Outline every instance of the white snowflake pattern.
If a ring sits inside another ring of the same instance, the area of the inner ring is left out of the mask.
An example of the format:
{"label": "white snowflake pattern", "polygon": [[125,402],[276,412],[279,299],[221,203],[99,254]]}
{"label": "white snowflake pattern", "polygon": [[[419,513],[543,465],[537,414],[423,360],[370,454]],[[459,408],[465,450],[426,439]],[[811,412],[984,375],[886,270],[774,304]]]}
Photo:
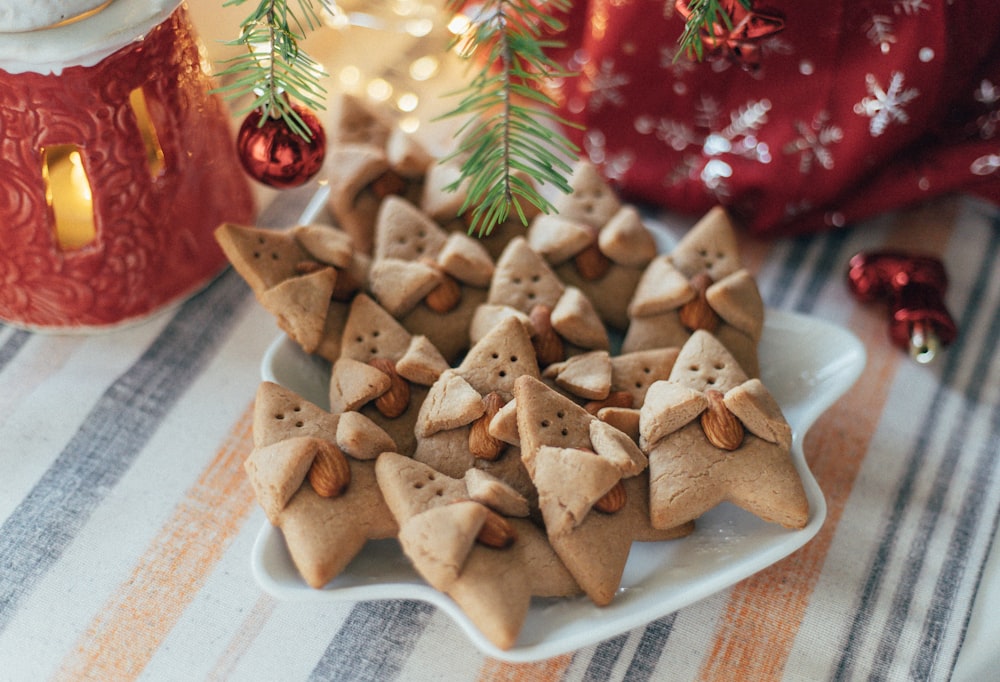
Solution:
{"label": "white snowflake pattern", "polygon": [[828,171],[834,167],[834,158],[829,148],[832,144],[839,143],[843,138],[843,132],[840,127],[829,124],[830,114],[826,111],[819,111],[810,123],[796,120],[794,124],[798,137],[786,145],[782,150],[787,154],[800,153],[799,171],[804,174],[809,174],[815,162]]}
{"label": "white snowflake pattern", "polygon": [[589,94],[588,107],[591,111],[597,111],[608,103],[621,107],[625,104],[625,98],[621,91],[622,87],[628,84],[630,80],[626,74],[616,73],[614,60],[610,58],[604,58],[596,72],[589,64],[584,69],[584,73],[587,78],[587,82],[584,88]]}
{"label": "white snowflake pattern", "polygon": [[973,174],[981,176],[989,175],[1000,170],[1000,153],[996,154],[989,154],[981,156],[974,160],[970,166],[970,170]]}
{"label": "white snowflake pattern", "polygon": [[703,97],[696,108],[693,125],[665,118],[640,117],[634,124],[640,134],[652,134],[678,152],[689,151],[664,182],[669,185],[674,185],[689,179],[698,178],[710,193],[721,199],[728,197],[727,179],[733,176],[732,156],[764,164],[771,163],[770,147],[756,137],[766,120],[772,105],[768,99],[752,101],[728,114],[728,125],[719,125],[724,118],[718,102],[709,97]]}
{"label": "white snowflake pattern", "polygon": [[892,17],[886,15],[876,14],[870,18],[865,27],[865,34],[867,38],[885,54],[889,52],[892,46],[896,41]]}
{"label": "white snowflake pattern", "polygon": [[915,88],[903,89],[904,76],[902,72],[892,72],[888,88],[884,89],[873,74],[866,74],[866,85],[869,95],[853,106],[854,113],[870,117],[869,131],[872,136],[877,137],[884,133],[886,128],[891,122],[908,123],[909,117],[904,108],[909,103],[920,95],[919,90]]}
{"label": "white snowflake pattern", "polygon": [[635,154],[627,150],[612,154],[609,154],[606,148],[606,137],[600,130],[590,129],[584,135],[583,144],[584,150],[592,163],[601,167],[606,178],[610,180],[621,181],[635,162]]}
{"label": "white snowflake pattern", "polygon": [[893,9],[896,14],[904,14],[910,16],[916,15],[920,12],[929,10],[930,6],[923,0],[894,0],[893,5]]}
{"label": "white snowflake pattern", "polygon": [[987,79],[983,79],[973,95],[974,100],[986,106],[987,111],[976,118],[976,128],[981,139],[991,139],[995,136],[1000,125],[1000,88]]}

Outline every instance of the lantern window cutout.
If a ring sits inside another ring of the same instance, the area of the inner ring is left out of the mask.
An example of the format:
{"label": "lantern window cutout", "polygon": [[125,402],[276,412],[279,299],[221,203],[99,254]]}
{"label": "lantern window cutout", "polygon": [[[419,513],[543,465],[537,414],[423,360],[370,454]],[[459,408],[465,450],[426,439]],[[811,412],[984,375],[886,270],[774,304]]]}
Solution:
{"label": "lantern window cutout", "polygon": [[83,248],[96,241],[96,231],[91,184],[84,165],[80,147],[71,144],[46,146],[42,150],[42,174],[45,185],[45,194],[54,230],[55,241],[60,250],[69,251]]}
{"label": "lantern window cutout", "polygon": [[[48,146],[42,149],[43,169],[46,197],[53,223],[56,243],[61,251],[71,251],[81,249],[93,243],[97,237],[91,184],[84,165],[80,147],[70,144]],[[165,171],[165,156],[142,89],[137,87],[130,94],[129,100],[146,152],[146,160],[149,174],[154,179]]]}
{"label": "lantern window cutout", "polygon": [[136,88],[130,92],[130,104],[135,116],[139,131],[145,146],[150,177],[155,178],[163,173],[165,168],[164,153],[154,124],[147,105],[145,94],[142,88]]}

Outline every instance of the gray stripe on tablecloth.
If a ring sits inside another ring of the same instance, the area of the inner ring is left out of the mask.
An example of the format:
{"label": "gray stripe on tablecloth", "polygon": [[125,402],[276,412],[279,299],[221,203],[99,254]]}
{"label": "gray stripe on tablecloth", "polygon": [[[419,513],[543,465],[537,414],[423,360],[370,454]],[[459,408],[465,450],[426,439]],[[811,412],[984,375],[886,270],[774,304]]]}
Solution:
{"label": "gray stripe on tablecloth", "polygon": [[646,626],[635,653],[623,678],[631,682],[642,682],[651,679],[671,633],[676,619],[676,612],[653,622]]}
{"label": "gray stripe on tablecloth", "polygon": [[762,290],[761,295],[768,307],[777,308],[782,307],[786,299],[791,294],[796,274],[806,259],[810,249],[810,245],[815,243],[817,239],[798,238],[790,241],[790,247],[780,266],[777,274],[770,282],[766,291]]}
{"label": "gray stripe on tablecloth", "polygon": [[[31,333],[24,330],[11,328],[11,332],[7,339],[0,346],[0,370],[1,372],[25,345],[31,336]],[[0,329],[5,328],[1,324]]]}
{"label": "gray stripe on tablecloth", "polygon": [[57,458],[0,528],[0,633],[8,626],[21,600],[26,597],[65,551],[95,509],[126,472],[169,411],[207,363],[229,331],[250,291],[241,278],[229,269],[213,285],[184,304],[140,358],[106,390]]}
{"label": "gray stripe on tablecloth", "polygon": [[[953,600],[966,571],[971,549],[969,540],[979,534],[986,510],[983,504],[995,479],[997,460],[996,443],[1000,441],[1000,407],[995,407],[991,416],[990,435],[978,456],[968,488],[963,496],[956,525],[952,532],[943,568],[939,576],[925,622],[921,645],[911,669],[916,675],[915,679],[925,679],[936,662],[944,636],[944,630],[954,608]],[[1000,338],[1000,309],[996,309],[985,337],[986,341],[981,350],[971,374],[977,378],[967,391],[966,397],[969,404],[979,404],[989,368],[996,351],[989,340]],[[963,430],[957,425],[953,430],[954,439],[949,441],[948,459],[957,460],[939,472],[935,480],[935,486],[947,487],[962,449],[959,437]],[[985,280],[979,280],[967,304],[967,308],[981,308],[987,284]],[[1000,221],[994,225],[993,236],[986,257],[987,262],[994,262],[1000,247]],[[971,613],[970,609],[965,615],[966,621]],[[963,418],[970,409],[963,410]]]}
{"label": "gray stripe on tablecloth", "polygon": [[329,680],[350,680],[354,682],[387,682],[397,678],[435,610],[433,606],[419,601],[393,600],[362,602],[355,605],[310,675],[310,679],[318,682]]}
{"label": "gray stripe on tablecloth", "polygon": [[[893,506],[871,564],[835,673],[835,679],[850,679],[857,652],[867,631],[873,627],[873,612],[894,550],[905,512],[912,500],[918,475],[926,463],[930,441],[937,427],[940,400],[952,383],[965,356],[966,335],[960,334],[953,345],[945,353],[937,390],[923,419],[915,419],[921,428],[907,467],[898,487]],[[879,645],[871,674],[874,679],[879,679],[886,674],[904,625],[916,584],[923,566],[924,550],[937,523],[950,480],[964,443],[965,423],[969,416],[967,405],[962,411],[960,425],[953,429],[951,442],[919,523],[917,536],[912,545],[889,612],[889,622],[883,626]],[[974,287],[958,324],[960,329],[969,329],[981,310],[977,303],[981,300],[998,248],[996,230],[989,246],[984,252]],[[964,392],[966,400],[978,392],[985,377],[973,375]],[[983,347],[981,354],[995,352],[992,347]]]}
{"label": "gray stripe on tablecloth", "polygon": [[[229,267],[210,286],[185,302],[141,357],[106,390],[64,449],[26,497],[0,527],[0,633],[8,626],[19,604],[58,559],[97,506],[120,479],[159,426],[160,421],[212,357],[237,319],[240,306],[250,299],[248,285]],[[310,196],[319,196],[315,185],[279,194],[258,217],[259,226],[275,228],[294,224]]]}
{"label": "gray stripe on tablecloth", "polygon": [[609,679],[611,672],[619,658],[629,637],[628,632],[600,643],[596,648],[582,678],[583,682],[603,682]]}
{"label": "gray stripe on tablecloth", "polygon": [[[1000,505],[994,511],[994,516],[990,528],[987,532],[988,540],[983,550],[983,558],[975,575],[972,593],[971,605],[975,605],[985,574],[989,558],[995,549],[995,541],[1000,530]],[[973,608],[968,608],[961,624],[961,630],[957,646],[953,652],[949,667],[949,675],[953,676],[966,637],[973,613]],[[1000,405],[994,410],[994,425],[1000,417]],[[989,457],[996,457],[996,452],[986,455]],[[1000,430],[1000,425],[992,431]],[[995,618],[995,613],[990,615]]]}
{"label": "gray stripe on tablecloth", "polygon": [[[851,233],[845,230],[827,232],[819,236],[800,237],[792,240],[790,249],[781,264],[777,275],[762,294],[767,306],[774,308],[791,308],[804,313],[810,312],[814,309],[823,290],[827,285],[844,282],[844,274],[837,271],[843,268],[847,258],[842,252],[848,244]],[[819,255],[810,268],[809,277],[796,300],[789,304],[788,299],[793,290],[795,277],[809,257],[810,253],[818,251]]]}

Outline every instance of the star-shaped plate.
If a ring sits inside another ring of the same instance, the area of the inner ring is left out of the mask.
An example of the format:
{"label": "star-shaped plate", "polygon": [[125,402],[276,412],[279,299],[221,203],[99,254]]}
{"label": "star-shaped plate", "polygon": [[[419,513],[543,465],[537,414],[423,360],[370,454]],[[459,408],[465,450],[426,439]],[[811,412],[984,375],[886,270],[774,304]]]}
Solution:
{"label": "star-shaped plate", "polygon": [[[761,375],[793,430],[792,453],[803,480],[810,506],[809,523],[801,530],[791,531],[763,521],[728,503],[705,513],[690,536],[662,543],[635,543],[626,565],[620,591],[609,606],[598,607],[585,597],[534,600],[515,646],[501,650],[486,639],[450,598],[425,584],[410,566],[395,540],[370,541],[356,559],[334,580],[318,591],[307,586],[293,567],[280,531],[264,522],[252,553],[252,569],[261,588],[277,598],[313,602],[328,600],[419,599],[433,604],[452,617],[479,650],[498,659],[515,662],[540,660],[585,647],[643,625],[729,587],[799,549],[815,536],[826,518],[826,506],[822,492],[806,465],[802,447],[806,432],[816,419],[852,386],[867,362],[864,348],[853,334],[831,323],[801,314],[768,310],[760,349]],[[323,407],[326,403],[328,373],[317,358],[308,356],[282,335],[269,348],[262,361],[263,380],[278,382]]]}

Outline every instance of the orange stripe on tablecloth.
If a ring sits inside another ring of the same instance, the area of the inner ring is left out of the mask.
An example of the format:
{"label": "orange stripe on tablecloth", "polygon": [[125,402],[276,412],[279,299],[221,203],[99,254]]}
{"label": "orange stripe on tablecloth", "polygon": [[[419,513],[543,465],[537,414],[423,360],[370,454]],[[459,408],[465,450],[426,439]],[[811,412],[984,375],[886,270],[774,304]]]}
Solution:
{"label": "orange stripe on tablecloth", "polygon": [[[900,364],[908,361],[904,353],[888,343],[886,310],[878,306],[856,308],[848,324],[868,349],[868,364],[854,388],[815,423],[804,441],[808,463],[828,501],[827,520],[815,538],[798,552],[734,587],[699,675],[702,680],[730,679],[736,670],[743,680],[768,680],[780,678],[843,513],[848,498],[887,401],[892,380]],[[948,201],[924,206],[901,215],[884,245],[888,248],[911,248],[914,244],[932,253],[943,251],[955,221],[955,201]]]}
{"label": "orange stripe on tablecloth", "polygon": [[566,654],[538,662],[528,663],[512,663],[491,659],[486,660],[479,674],[479,680],[486,682],[552,682],[561,679],[572,661],[572,654]]}
{"label": "orange stripe on tablecloth", "polygon": [[131,574],[105,604],[64,661],[57,676],[62,679],[126,680],[137,678],[201,588],[213,565],[218,562],[253,509],[254,497],[241,463],[252,448],[252,404],[234,425],[220,449],[139,559]]}
{"label": "orange stripe on tablecloth", "polygon": [[241,658],[260,634],[276,607],[277,601],[272,597],[262,594],[244,619],[241,626],[231,639],[226,649],[217,661],[215,666],[206,677],[207,681],[222,681],[230,679]]}

